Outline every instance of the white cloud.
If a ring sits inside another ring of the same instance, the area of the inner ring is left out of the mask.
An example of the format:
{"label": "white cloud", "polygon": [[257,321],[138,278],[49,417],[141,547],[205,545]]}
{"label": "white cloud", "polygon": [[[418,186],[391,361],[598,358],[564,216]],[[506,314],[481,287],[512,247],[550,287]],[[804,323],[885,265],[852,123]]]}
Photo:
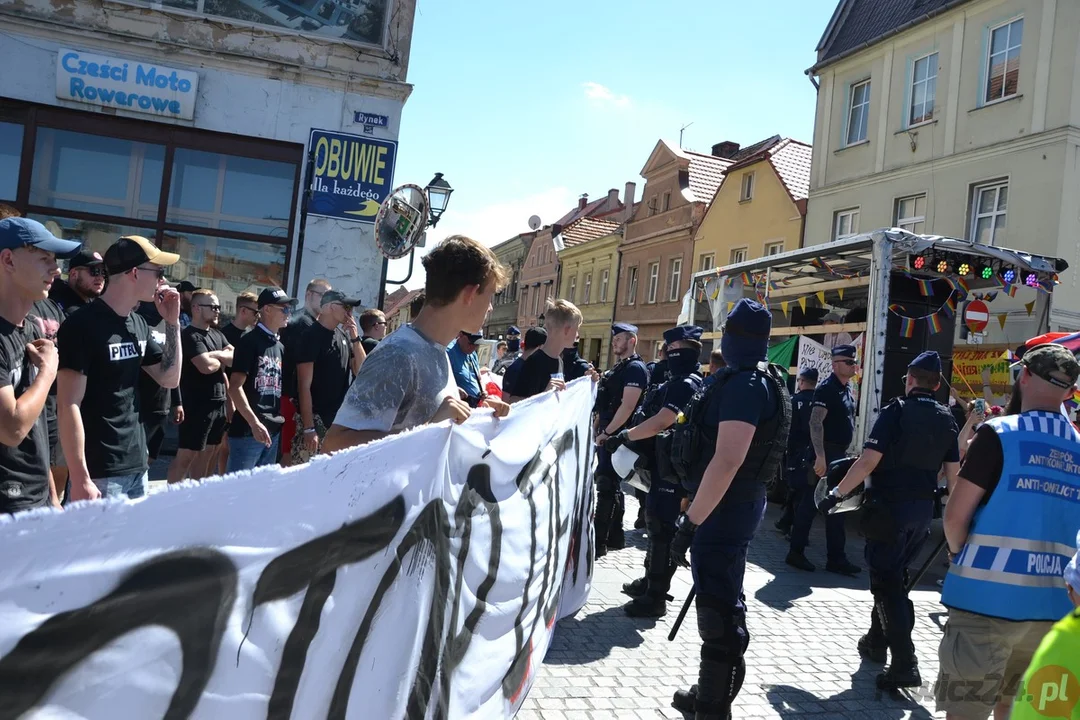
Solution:
{"label": "white cloud", "polygon": [[583,86],[585,90],[585,96],[595,104],[605,106],[612,106],[620,108],[627,108],[631,103],[631,98],[627,95],[621,95],[617,94],[604,85],[594,82],[584,82]]}
{"label": "white cloud", "polygon": [[[435,229],[428,231],[427,246],[418,252],[412,276],[405,286],[411,289],[422,287],[424,282],[424,272],[419,258],[446,237],[456,234],[469,236],[491,247],[529,230],[528,219],[533,215],[540,216],[543,225],[551,225],[577,204],[577,195],[564,187],[557,187],[526,196],[482,205],[484,198],[464,198],[455,193],[443,219]],[[408,268],[408,259],[390,262],[388,279],[398,280],[404,277]],[[389,286],[388,292],[393,291],[397,286]],[[468,210],[470,203],[476,209]]]}

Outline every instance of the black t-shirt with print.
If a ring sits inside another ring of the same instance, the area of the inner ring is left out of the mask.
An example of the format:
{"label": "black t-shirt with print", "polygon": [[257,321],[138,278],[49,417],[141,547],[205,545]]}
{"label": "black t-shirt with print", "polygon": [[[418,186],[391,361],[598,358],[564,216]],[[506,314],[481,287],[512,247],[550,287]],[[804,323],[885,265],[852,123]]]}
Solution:
{"label": "black t-shirt with print", "polygon": [[85,439],[84,450],[89,475],[95,479],[141,473],[148,469],[145,434],[139,419],[141,397],[139,382],[144,366],[157,365],[162,361],[163,349],[152,337],[146,320],[136,312],[120,317],[104,300],[98,299],[72,315],[62,324],[58,336],[59,367],[86,375],[86,387],[81,407]]}
{"label": "black t-shirt with print", "polygon": [[[0,513],[11,513],[45,505],[48,499],[49,450],[46,417],[44,410],[35,421],[30,431],[18,446],[12,447],[0,444]],[[20,328],[0,317],[0,388],[13,387],[16,400],[27,390],[38,373],[26,354],[26,345],[36,339],[43,337],[36,325],[28,317]]]}
{"label": "black t-shirt with print", "polygon": [[514,381],[512,395],[519,397],[530,397],[543,393],[547,388],[552,376],[560,372],[561,366],[560,358],[547,355],[542,349],[538,349],[524,362],[520,373]]}
{"label": "black t-shirt with print", "polygon": [[224,350],[229,344],[224,334],[215,328],[201,330],[192,324],[181,331],[181,344],[184,362],[181,378],[181,391],[184,401],[185,413],[203,414],[211,409],[224,404],[226,388],[224,368],[209,374],[202,373],[195,366],[191,358],[210,352]]}
{"label": "black t-shirt with print", "polygon": [[317,322],[305,331],[300,341],[296,356],[297,365],[313,362],[313,369],[311,387],[312,411],[321,418],[325,426],[329,427],[342,403],[351,381],[351,371],[350,362],[353,356],[352,343],[341,327],[330,331]]}
{"label": "black t-shirt with print", "polygon": [[[280,341],[260,324],[243,336],[234,350],[233,372],[246,374],[243,390],[254,414],[272,435],[279,433],[285,419],[281,415],[282,373],[284,350]],[[252,435],[250,425],[240,412],[235,412],[229,431],[229,437],[247,437]]]}

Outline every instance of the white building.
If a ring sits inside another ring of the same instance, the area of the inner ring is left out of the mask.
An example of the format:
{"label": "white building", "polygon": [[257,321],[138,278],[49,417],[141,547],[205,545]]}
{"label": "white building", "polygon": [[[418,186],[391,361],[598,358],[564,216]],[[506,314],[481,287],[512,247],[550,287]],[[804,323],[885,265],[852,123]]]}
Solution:
{"label": "white building", "polygon": [[[373,306],[379,298],[384,266],[372,233],[374,209],[392,186],[401,109],[411,90],[406,78],[416,0],[313,0],[186,0],[98,2],[91,0],[1,0],[0,9],[0,153],[0,201],[102,251],[121,234],[142,234],[184,257],[171,277],[214,289],[229,312],[237,293],[273,284],[300,293],[310,278],[321,276]],[[313,187],[306,223],[300,223],[307,158],[313,157]]]}
{"label": "white building", "polygon": [[[1071,265],[1054,294],[1050,319],[1053,329],[1080,329],[1080,71],[1080,4],[1072,0],[841,0],[818,48],[818,61],[810,73],[819,80],[812,176],[805,237],[807,246],[884,226],[899,226],[917,233],[946,235],[1063,258]],[[991,305],[990,341],[1018,344],[1044,310],[1047,295],[1021,286],[1015,298],[998,297]],[[1034,299],[1037,303],[1029,316],[1025,306]],[[1004,329],[996,320],[1007,313]]]}

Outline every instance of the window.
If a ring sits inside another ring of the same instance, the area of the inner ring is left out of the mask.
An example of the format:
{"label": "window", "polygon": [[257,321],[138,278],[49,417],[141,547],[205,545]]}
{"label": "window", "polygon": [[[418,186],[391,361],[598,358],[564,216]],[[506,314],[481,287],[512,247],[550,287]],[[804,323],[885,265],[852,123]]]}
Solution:
{"label": "window", "polygon": [[628,268],[627,299],[627,305],[634,305],[636,301],[637,281],[637,266]]}
{"label": "window", "polygon": [[609,280],[609,269],[602,270],[600,293],[600,302],[607,302]]}
{"label": "window", "polygon": [[741,180],[741,188],[740,201],[750,201],[753,197],[755,174],[751,172],[743,173]]}
{"label": "window", "polygon": [[911,97],[908,120],[909,126],[933,120],[938,68],[938,53],[933,53],[915,61],[912,73]]}
{"label": "window", "polygon": [[671,193],[670,191],[664,193],[663,198],[662,211],[666,212],[670,209]]}
{"label": "window", "polygon": [[534,286],[532,315],[536,317],[539,313],[540,303],[539,305],[542,292],[539,286]]}
{"label": "window", "polygon": [[730,264],[738,264],[746,261],[748,249],[744,247],[744,248],[733,249],[730,254]]}
{"label": "window", "polygon": [[972,223],[972,239],[976,242],[988,245],[996,245],[1005,240],[1007,203],[1008,197],[1008,182],[997,182],[990,184],[975,187],[973,192]]}
{"label": "window", "polygon": [[895,226],[916,234],[923,234],[925,229],[926,195],[922,194],[915,196],[901,198],[896,201]]}
{"label": "window", "polygon": [[991,29],[986,74],[986,90],[984,100],[987,103],[1017,95],[1020,58],[1024,20],[1020,18],[1001,26]]}
{"label": "window", "polygon": [[659,270],[659,262],[654,262],[649,264],[649,276],[647,298],[646,303],[655,303],[657,299],[657,294]]}
{"label": "window", "polygon": [[572,303],[576,302],[576,293],[577,279],[576,275],[569,279],[568,289],[567,294],[567,299]]}
{"label": "window", "polygon": [[698,268],[698,272],[711,270],[715,268],[715,254],[710,253],[701,255],[699,259]]}
{"label": "window", "polygon": [[668,294],[668,300],[672,302],[679,300],[679,295],[681,280],[682,257],[671,258],[669,265],[668,282],[669,293]]}
{"label": "window", "polygon": [[584,281],[583,300],[583,304],[589,304],[591,301],[592,273],[588,273],[585,277]]}
{"label": "window", "polygon": [[834,228],[834,240],[839,240],[856,235],[859,231],[859,208],[844,210],[835,213]]}
{"label": "window", "polygon": [[519,304],[521,308],[527,308],[528,291],[528,287],[521,287],[520,292],[520,297]]}
{"label": "window", "polygon": [[21,160],[23,136],[23,126],[19,124],[6,122],[0,122],[0,200],[5,199],[12,202],[16,199]]}
{"label": "window", "polygon": [[775,256],[783,253],[784,249],[784,242],[782,241],[767,243],[764,246],[765,256]]}
{"label": "window", "polygon": [[850,146],[867,140],[868,119],[870,104],[870,97],[871,83],[869,79],[852,86],[850,90],[850,102],[847,121],[846,145]]}

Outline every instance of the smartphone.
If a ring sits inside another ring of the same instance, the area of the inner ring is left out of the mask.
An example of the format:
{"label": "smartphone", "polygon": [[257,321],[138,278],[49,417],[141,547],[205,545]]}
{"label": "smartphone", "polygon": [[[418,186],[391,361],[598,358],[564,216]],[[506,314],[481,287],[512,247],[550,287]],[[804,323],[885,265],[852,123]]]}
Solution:
{"label": "smartphone", "polygon": [[975,400],[975,406],[974,411],[979,414],[985,415],[987,411],[986,402],[984,399],[980,398]]}

